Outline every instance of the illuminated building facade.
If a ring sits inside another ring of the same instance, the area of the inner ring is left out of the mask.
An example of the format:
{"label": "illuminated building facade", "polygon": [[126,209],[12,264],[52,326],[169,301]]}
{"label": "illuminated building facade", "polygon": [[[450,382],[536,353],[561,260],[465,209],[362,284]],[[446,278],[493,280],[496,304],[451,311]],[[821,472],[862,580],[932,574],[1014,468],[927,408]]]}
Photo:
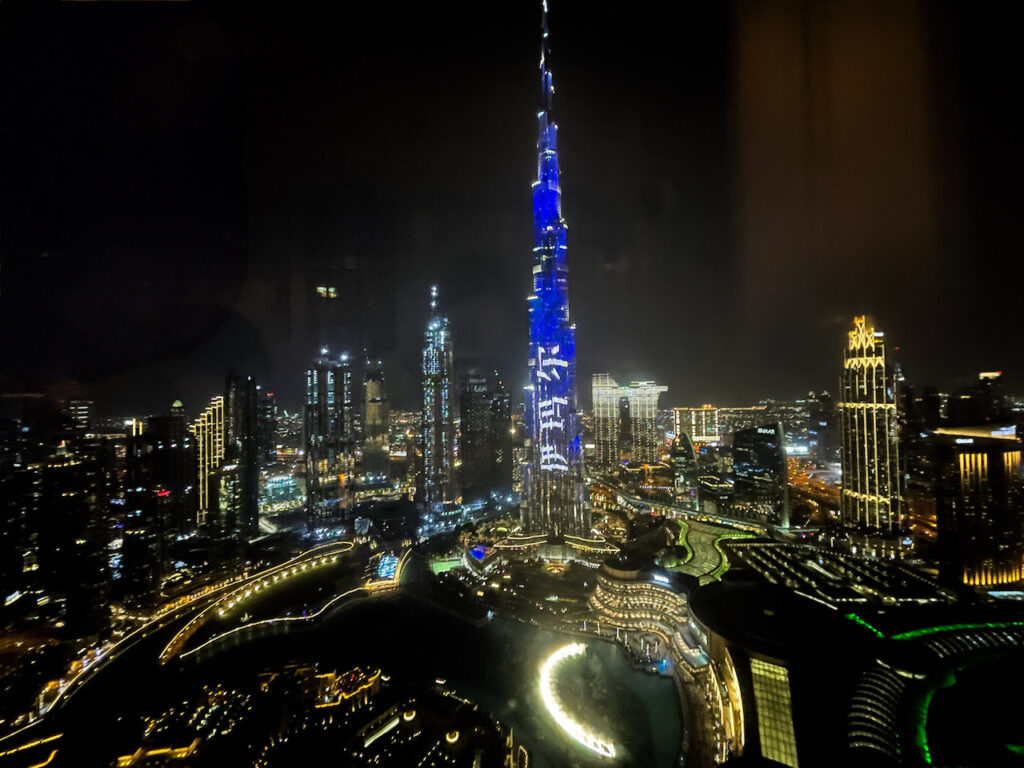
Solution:
{"label": "illuminated building facade", "polygon": [[527,453],[524,468],[524,501],[522,505],[522,528],[523,534],[588,535],[591,528],[582,477],[582,446],[577,412],[575,378],[575,326],[571,323],[569,310],[566,226],[561,213],[556,123],[552,119],[553,82],[551,68],[546,2],[542,16],[541,77],[541,107],[538,113],[538,178],[532,188],[534,231],[532,292],[529,298],[529,383],[525,392],[525,437]]}
{"label": "illuminated building facade", "polygon": [[212,513],[217,511],[217,473],[225,459],[225,413],[223,396],[213,397],[208,406],[191,425],[190,430],[194,438],[197,462],[197,514],[196,523],[198,527],[205,527]]}
{"label": "illuminated building facade", "polygon": [[848,333],[848,341],[844,354],[841,413],[843,487],[841,498],[841,516],[844,524],[889,534],[898,532],[902,526],[899,461],[897,409],[893,369],[887,361],[884,334],[869,325],[863,315],[854,318],[854,329]]}
{"label": "illuminated building facade", "polygon": [[329,356],[327,348],[322,348],[320,355],[306,372],[306,389],[304,410],[305,464],[307,483],[307,506],[311,526],[319,518],[329,517],[338,513],[347,503],[347,487],[354,463],[353,448],[353,422],[351,370],[347,354],[335,359]]}
{"label": "illuminated building facade", "polygon": [[694,642],[685,636],[689,613],[687,605],[689,592],[681,577],[663,569],[649,566],[626,557],[616,556],[608,559],[598,568],[596,588],[588,600],[594,620],[599,621],[604,628],[617,630],[620,641],[629,642],[623,633],[633,633],[638,638],[642,636],[655,636],[661,640],[656,646],[646,648],[651,657],[665,658],[675,663],[694,660],[697,653]]}
{"label": "illuminated building facade", "polygon": [[698,408],[673,408],[673,423],[675,435],[686,434],[694,445],[719,443],[721,434],[719,424],[718,409],[711,405],[706,404]]}
{"label": "illuminated building facade", "polygon": [[390,413],[382,362],[378,360],[368,361],[363,384],[363,445],[362,474],[386,481],[390,473],[390,454],[389,435]]}
{"label": "illuminated building facade", "polygon": [[592,381],[592,399],[594,411],[595,459],[597,468],[608,468],[618,464],[624,459],[639,463],[655,463],[658,459],[658,400],[661,393],[667,391],[667,387],[657,385],[653,382],[632,382],[627,386],[620,386],[609,374],[594,374]]}
{"label": "illuminated building facade", "polygon": [[939,429],[932,437],[936,447],[935,458],[938,541],[942,575],[947,583],[991,587],[1019,582],[1024,576],[1024,493],[1021,476],[1021,443],[1013,426],[999,428],[986,425],[982,427]]}
{"label": "illuminated building facade", "polygon": [[422,498],[429,506],[454,501],[458,498],[455,459],[455,431],[452,388],[454,383],[452,339],[447,318],[438,311],[438,287],[432,286],[430,296],[430,316],[426,329],[422,360],[423,403],[421,428],[423,465]]}
{"label": "illuminated building facade", "polygon": [[92,417],[94,402],[90,400],[71,400],[68,404],[67,411],[73,422],[75,429],[83,432],[89,429],[93,421]]}
{"label": "illuminated building facade", "polygon": [[633,462],[652,464],[658,461],[658,400],[661,393],[667,392],[667,387],[658,385],[651,381],[630,382],[624,394],[629,403],[629,410],[631,446],[631,457]]}
{"label": "illuminated building facade", "polygon": [[594,456],[594,468],[605,469],[619,464],[621,459],[620,432],[620,402],[619,387],[609,374],[599,373],[592,376],[592,400],[595,449]]}

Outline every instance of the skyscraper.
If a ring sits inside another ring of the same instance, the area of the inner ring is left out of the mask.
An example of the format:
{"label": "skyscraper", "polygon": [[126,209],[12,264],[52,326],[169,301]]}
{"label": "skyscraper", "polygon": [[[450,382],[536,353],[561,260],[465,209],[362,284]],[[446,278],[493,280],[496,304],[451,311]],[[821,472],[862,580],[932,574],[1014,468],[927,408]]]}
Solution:
{"label": "skyscraper", "polygon": [[947,583],[986,587],[1018,583],[1024,576],[1024,483],[1021,476],[1021,444],[1013,425],[1000,426],[985,423],[974,427],[953,427],[937,429],[929,438],[935,445],[934,460],[938,540],[940,559],[940,574]]}
{"label": "skyscraper", "polygon": [[307,480],[307,507],[312,527],[318,519],[335,516],[345,504],[346,490],[352,470],[353,460],[352,450],[351,373],[347,355],[332,359],[325,346],[306,373],[306,392],[304,410],[305,461]]}
{"label": "skyscraper", "polygon": [[592,405],[594,417],[594,434],[595,452],[593,469],[603,470],[618,464],[620,460],[619,429],[620,416],[619,387],[613,378],[608,373],[597,373],[592,376]]}
{"label": "skyscraper", "polygon": [[195,442],[197,465],[197,511],[196,526],[201,527],[206,525],[212,512],[217,508],[216,474],[223,462],[225,455],[224,400],[223,396],[218,396],[211,399],[210,403],[190,427]]}
{"label": "skyscraper", "polygon": [[640,463],[654,463],[658,461],[658,433],[657,424],[659,395],[667,391],[667,386],[656,385],[653,381],[643,381],[641,382],[631,382],[625,389],[624,395],[629,401],[631,452],[632,461]]}
{"label": "skyscraper", "polygon": [[780,423],[776,423],[737,431],[733,437],[733,462],[735,478],[734,509],[741,516],[784,528],[789,527],[789,496],[785,433]]}
{"label": "skyscraper", "polygon": [[848,342],[844,354],[844,369],[841,388],[842,474],[841,516],[844,524],[887,535],[898,533],[902,523],[898,446],[898,428],[894,373],[886,357],[884,334],[869,325],[863,315],[854,318],[854,329],[848,333]]}
{"label": "skyscraper", "polygon": [[699,513],[698,479],[699,471],[693,446],[687,434],[684,432],[676,435],[670,449],[669,458],[673,479],[673,496],[677,503],[686,507],[691,514]]}
{"label": "skyscraper", "polygon": [[617,465],[623,456],[640,463],[656,463],[658,446],[657,429],[658,397],[668,389],[651,382],[632,382],[627,386],[620,386],[609,374],[594,374],[592,392],[595,422],[596,463],[599,469]]}
{"label": "skyscraper", "polygon": [[707,444],[716,444],[720,442],[721,432],[719,425],[718,410],[712,405],[706,404],[698,408],[673,408],[673,423],[675,435],[686,434],[694,445]]}
{"label": "skyscraper", "polygon": [[254,537],[258,533],[260,444],[258,418],[257,386],[254,376],[229,375],[226,381],[225,392],[225,426],[226,434],[225,457],[226,463],[237,467],[238,495],[237,504],[225,506],[222,498],[222,507],[227,513],[221,519],[221,535],[228,536]]}
{"label": "skyscraper", "polygon": [[538,113],[538,180],[532,185],[534,232],[532,293],[529,297],[529,382],[525,394],[525,416],[527,455],[524,470],[524,500],[522,506],[522,529],[524,534],[588,535],[591,527],[582,476],[582,446],[577,413],[575,383],[575,327],[570,321],[568,298],[568,272],[565,222],[561,214],[556,122],[552,118],[553,85],[547,19],[547,1],[543,5],[540,67],[541,81],[541,107]]}
{"label": "skyscraper", "polygon": [[432,286],[430,294],[430,317],[427,324],[422,359],[423,407],[422,416],[422,444],[423,466],[422,499],[431,506],[458,498],[455,462],[455,430],[452,398],[453,374],[453,351],[448,319],[438,311],[438,287]]}
{"label": "skyscraper", "polygon": [[491,444],[491,395],[488,389],[486,377],[474,371],[463,382],[460,392],[460,456],[461,464],[460,477],[464,500],[469,501],[489,500],[493,460],[493,452]]}
{"label": "skyscraper", "polygon": [[509,395],[500,379],[496,375],[493,389],[484,374],[473,371],[463,384],[460,393],[461,428],[460,433],[460,474],[463,496],[466,501],[488,501],[493,490],[505,495],[512,490],[512,430]]}
{"label": "skyscraper", "polygon": [[91,427],[94,402],[90,400],[71,400],[68,404],[68,412],[74,423],[76,429],[84,432]]}
{"label": "skyscraper", "polygon": [[258,387],[257,419],[259,435],[259,459],[262,467],[266,467],[273,463],[277,457],[278,406],[275,392],[268,392]]}
{"label": "skyscraper", "polygon": [[363,387],[363,438],[363,451],[362,468],[363,474],[377,478],[387,479],[390,473],[389,442],[389,425],[390,419],[389,404],[385,386],[383,367],[380,360],[367,361]]}

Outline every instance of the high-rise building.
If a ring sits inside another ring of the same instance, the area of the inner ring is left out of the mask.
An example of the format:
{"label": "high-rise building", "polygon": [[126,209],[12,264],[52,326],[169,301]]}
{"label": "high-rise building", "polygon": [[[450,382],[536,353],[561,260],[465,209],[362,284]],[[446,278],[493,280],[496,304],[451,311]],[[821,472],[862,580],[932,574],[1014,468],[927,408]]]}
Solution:
{"label": "high-rise building", "polygon": [[522,530],[524,534],[589,535],[591,522],[582,475],[582,445],[577,412],[575,378],[575,326],[571,323],[569,310],[566,224],[562,218],[557,147],[557,125],[553,119],[553,78],[551,68],[546,2],[543,8],[540,66],[541,84],[541,107],[538,113],[538,177],[532,188],[534,233],[532,289],[529,299],[529,383],[525,392],[525,436],[527,453],[523,479]]}
{"label": "high-rise building", "polygon": [[261,467],[267,467],[277,459],[277,434],[279,417],[277,399],[274,392],[268,392],[258,387],[257,419],[259,436],[259,453]]}
{"label": "high-rise building", "polygon": [[610,375],[602,373],[593,375],[592,386],[595,432],[595,460],[599,469],[617,465],[623,458],[639,463],[655,463],[658,459],[658,397],[668,389],[651,382],[632,382],[627,386],[620,386]]}
{"label": "high-rise building", "polygon": [[379,480],[386,480],[390,474],[390,455],[389,434],[390,414],[382,361],[367,361],[363,385],[363,446],[362,469],[363,474]]}
{"label": "high-rise building", "polygon": [[196,518],[194,513],[196,506],[196,478],[194,474],[196,464],[195,441],[187,423],[180,401],[174,401],[168,415],[148,417],[145,426],[145,434],[153,449],[151,464],[151,483],[160,491],[167,491],[162,502],[165,506],[166,523],[170,531],[177,535],[185,535],[195,530]]}
{"label": "high-rise building", "polygon": [[629,383],[624,396],[629,400],[629,410],[631,449],[631,457],[634,462],[651,464],[658,461],[658,400],[661,393],[667,392],[667,387],[658,385],[651,381]]}
{"label": "high-rise building", "polygon": [[608,373],[597,373],[592,376],[592,400],[595,450],[594,455],[594,468],[603,470],[619,464],[621,460],[620,429],[621,412],[619,388],[617,383]]}
{"label": "high-rise building", "polygon": [[61,606],[64,631],[71,637],[84,637],[103,632],[109,624],[107,597],[110,579],[106,557],[107,549],[106,521],[102,511],[107,499],[105,472],[92,455],[72,449],[63,440],[53,454],[35,468],[35,507],[31,527],[35,534],[38,570],[42,587],[49,598]]}
{"label": "high-rise building", "polygon": [[231,375],[226,379],[225,396],[225,463],[236,467],[237,479],[237,503],[227,504],[223,497],[220,501],[223,514],[219,522],[221,536],[251,538],[257,534],[259,518],[259,488],[260,438],[258,418],[258,388],[254,377]]}
{"label": "high-rise building", "polygon": [[489,499],[493,461],[491,418],[491,396],[486,377],[476,372],[471,372],[460,388],[460,456],[461,460],[460,477],[464,500],[469,502]]}
{"label": "high-rise building", "polygon": [[429,506],[458,499],[455,459],[455,417],[453,405],[453,349],[448,319],[438,311],[438,287],[432,286],[430,294],[430,317],[427,324],[422,359],[422,385],[423,389],[422,436],[423,473],[421,497]]}
{"label": "high-rise building", "polygon": [[721,435],[718,414],[718,409],[711,405],[706,404],[698,408],[673,408],[673,423],[675,435],[686,434],[694,445],[709,444],[719,444]]}
{"label": "high-rise building", "polygon": [[92,425],[93,417],[93,409],[94,403],[90,400],[71,400],[68,404],[68,413],[74,424],[75,429],[82,431],[86,430]]}
{"label": "high-rise building", "polygon": [[491,448],[493,452],[493,468],[494,472],[492,481],[493,489],[507,495],[513,490],[515,457],[514,444],[514,431],[512,419],[511,394],[496,371],[491,400]]}
{"label": "high-rise building", "polygon": [[201,528],[207,525],[211,514],[219,509],[217,495],[217,473],[225,459],[225,417],[223,396],[215,396],[189,428],[195,441],[197,482],[196,506],[197,510],[196,525]]}
{"label": "high-rise building", "polygon": [[320,519],[335,516],[346,508],[354,460],[352,447],[354,426],[352,417],[351,372],[347,354],[333,359],[325,346],[306,373],[304,421],[305,463],[307,487],[307,507],[311,527]]}
{"label": "high-rise building", "polygon": [[979,372],[975,382],[970,386],[957,390],[949,400],[948,409],[949,424],[957,425],[974,425],[988,423],[1005,423],[1011,420],[1005,393],[1003,388],[1001,371]]}
{"label": "high-rise building", "polygon": [[676,435],[670,448],[669,457],[673,480],[673,496],[677,503],[687,508],[689,512],[696,513],[700,511],[699,498],[698,467],[694,448],[687,434],[683,432]]}
{"label": "high-rise building", "polygon": [[504,495],[512,490],[512,430],[509,394],[496,373],[493,388],[487,377],[472,370],[460,389],[460,412],[461,418],[460,441],[460,476],[464,501],[488,501],[493,491]]}
{"label": "high-rise building", "polygon": [[938,428],[929,438],[935,445],[934,457],[937,528],[941,575],[949,584],[992,587],[1019,582],[1024,576],[1024,491],[1021,474],[1021,442],[1014,427],[985,424],[980,426]]}
{"label": "high-rise building", "polygon": [[827,391],[819,394],[811,393],[808,398],[808,424],[807,428],[810,453],[820,462],[834,462],[839,454],[839,443],[835,409],[831,396]]}
{"label": "high-rise building", "polygon": [[733,465],[735,480],[733,503],[734,512],[742,516],[784,528],[789,527],[789,502],[788,475],[785,434],[781,423],[771,424],[738,431],[733,435]]}
{"label": "high-rise building", "polygon": [[172,497],[171,491],[162,487],[157,478],[164,448],[161,439],[145,431],[142,435],[127,435],[125,449],[125,471],[123,495],[118,501],[119,512],[117,524],[121,540],[117,587],[121,596],[131,605],[150,605],[157,598],[162,579],[168,575],[171,546],[175,532],[175,507],[179,499]]}
{"label": "high-rise building", "polygon": [[845,525],[887,535],[899,533],[902,526],[900,472],[897,409],[893,368],[887,360],[884,334],[870,326],[863,315],[854,318],[854,328],[848,334],[841,388],[842,475],[841,516]]}

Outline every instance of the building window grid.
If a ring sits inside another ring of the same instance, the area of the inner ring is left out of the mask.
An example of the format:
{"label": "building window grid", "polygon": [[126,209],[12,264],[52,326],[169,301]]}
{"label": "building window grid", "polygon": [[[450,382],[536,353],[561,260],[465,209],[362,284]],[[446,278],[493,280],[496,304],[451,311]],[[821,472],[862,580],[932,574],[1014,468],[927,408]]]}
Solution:
{"label": "building window grid", "polygon": [[787,670],[783,667],[756,659],[751,659],[751,666],[762,754],[766,757],[794,768],[798,768],[796,741],[792,721],[791,702]]}

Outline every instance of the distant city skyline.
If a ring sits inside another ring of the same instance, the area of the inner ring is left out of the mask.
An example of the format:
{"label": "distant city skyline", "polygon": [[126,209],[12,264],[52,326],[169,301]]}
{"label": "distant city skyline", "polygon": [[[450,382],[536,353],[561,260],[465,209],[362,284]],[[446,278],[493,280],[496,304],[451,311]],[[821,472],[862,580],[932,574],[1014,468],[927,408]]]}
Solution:
{"label": "distant city skyline", "polygon": [[[321,344],[383,359],[395,407],[414,408],[418,391],[419,326],[427,286],[436,280],[446,300],[461,366],[500,370],[517,399],[522,391],[528,281],[518,268],[530,249],[529,205],[521,198],[533,149],[535,7],[479,7],[438,15],[424,8],[391,19],[373,7],[281,14],[267,8],[231,9],[216,4],[152,4],[130,16],[117,6],[4,4],[3,64],[12,84],[0,104],[5,123],[0,354],[12,386],[81,381],[101,414],[158,412],[177,397],[195,414],[231,369],[258,377],[292,411],[302,401],[302,371]],[[1018,151],[1022,122],[1005,100],[1023,54],[1006,24],[953,5],[872,4],[844,13],[823,6],[801,19],[784,8],[717,5],[695,8],[683,34],[651,8],[640,24],[623,24],[621,9],[567,0],[552,4],[552,19],[571,19],[559,41],[556,75],[563,90],[565,218],[572,222],[573,317],[579,325],[579,374],[663,382],[671,404],[740,403],[837,388],[836,346],[852,316],[866,314],[885,329],[909,382],[950,389],[984,370],[1002,369],[1010,392],[1024,390],[1024,361],[1015,340],[1015,293],[1024,156]],[[339,292],[330,318],[317,310],[320,286]],[[345,32],[387,25],[387,39]],[[352,295],[366,298],[358,310],[341,307]],[[59,58],[45,41],[61,35]]]}

